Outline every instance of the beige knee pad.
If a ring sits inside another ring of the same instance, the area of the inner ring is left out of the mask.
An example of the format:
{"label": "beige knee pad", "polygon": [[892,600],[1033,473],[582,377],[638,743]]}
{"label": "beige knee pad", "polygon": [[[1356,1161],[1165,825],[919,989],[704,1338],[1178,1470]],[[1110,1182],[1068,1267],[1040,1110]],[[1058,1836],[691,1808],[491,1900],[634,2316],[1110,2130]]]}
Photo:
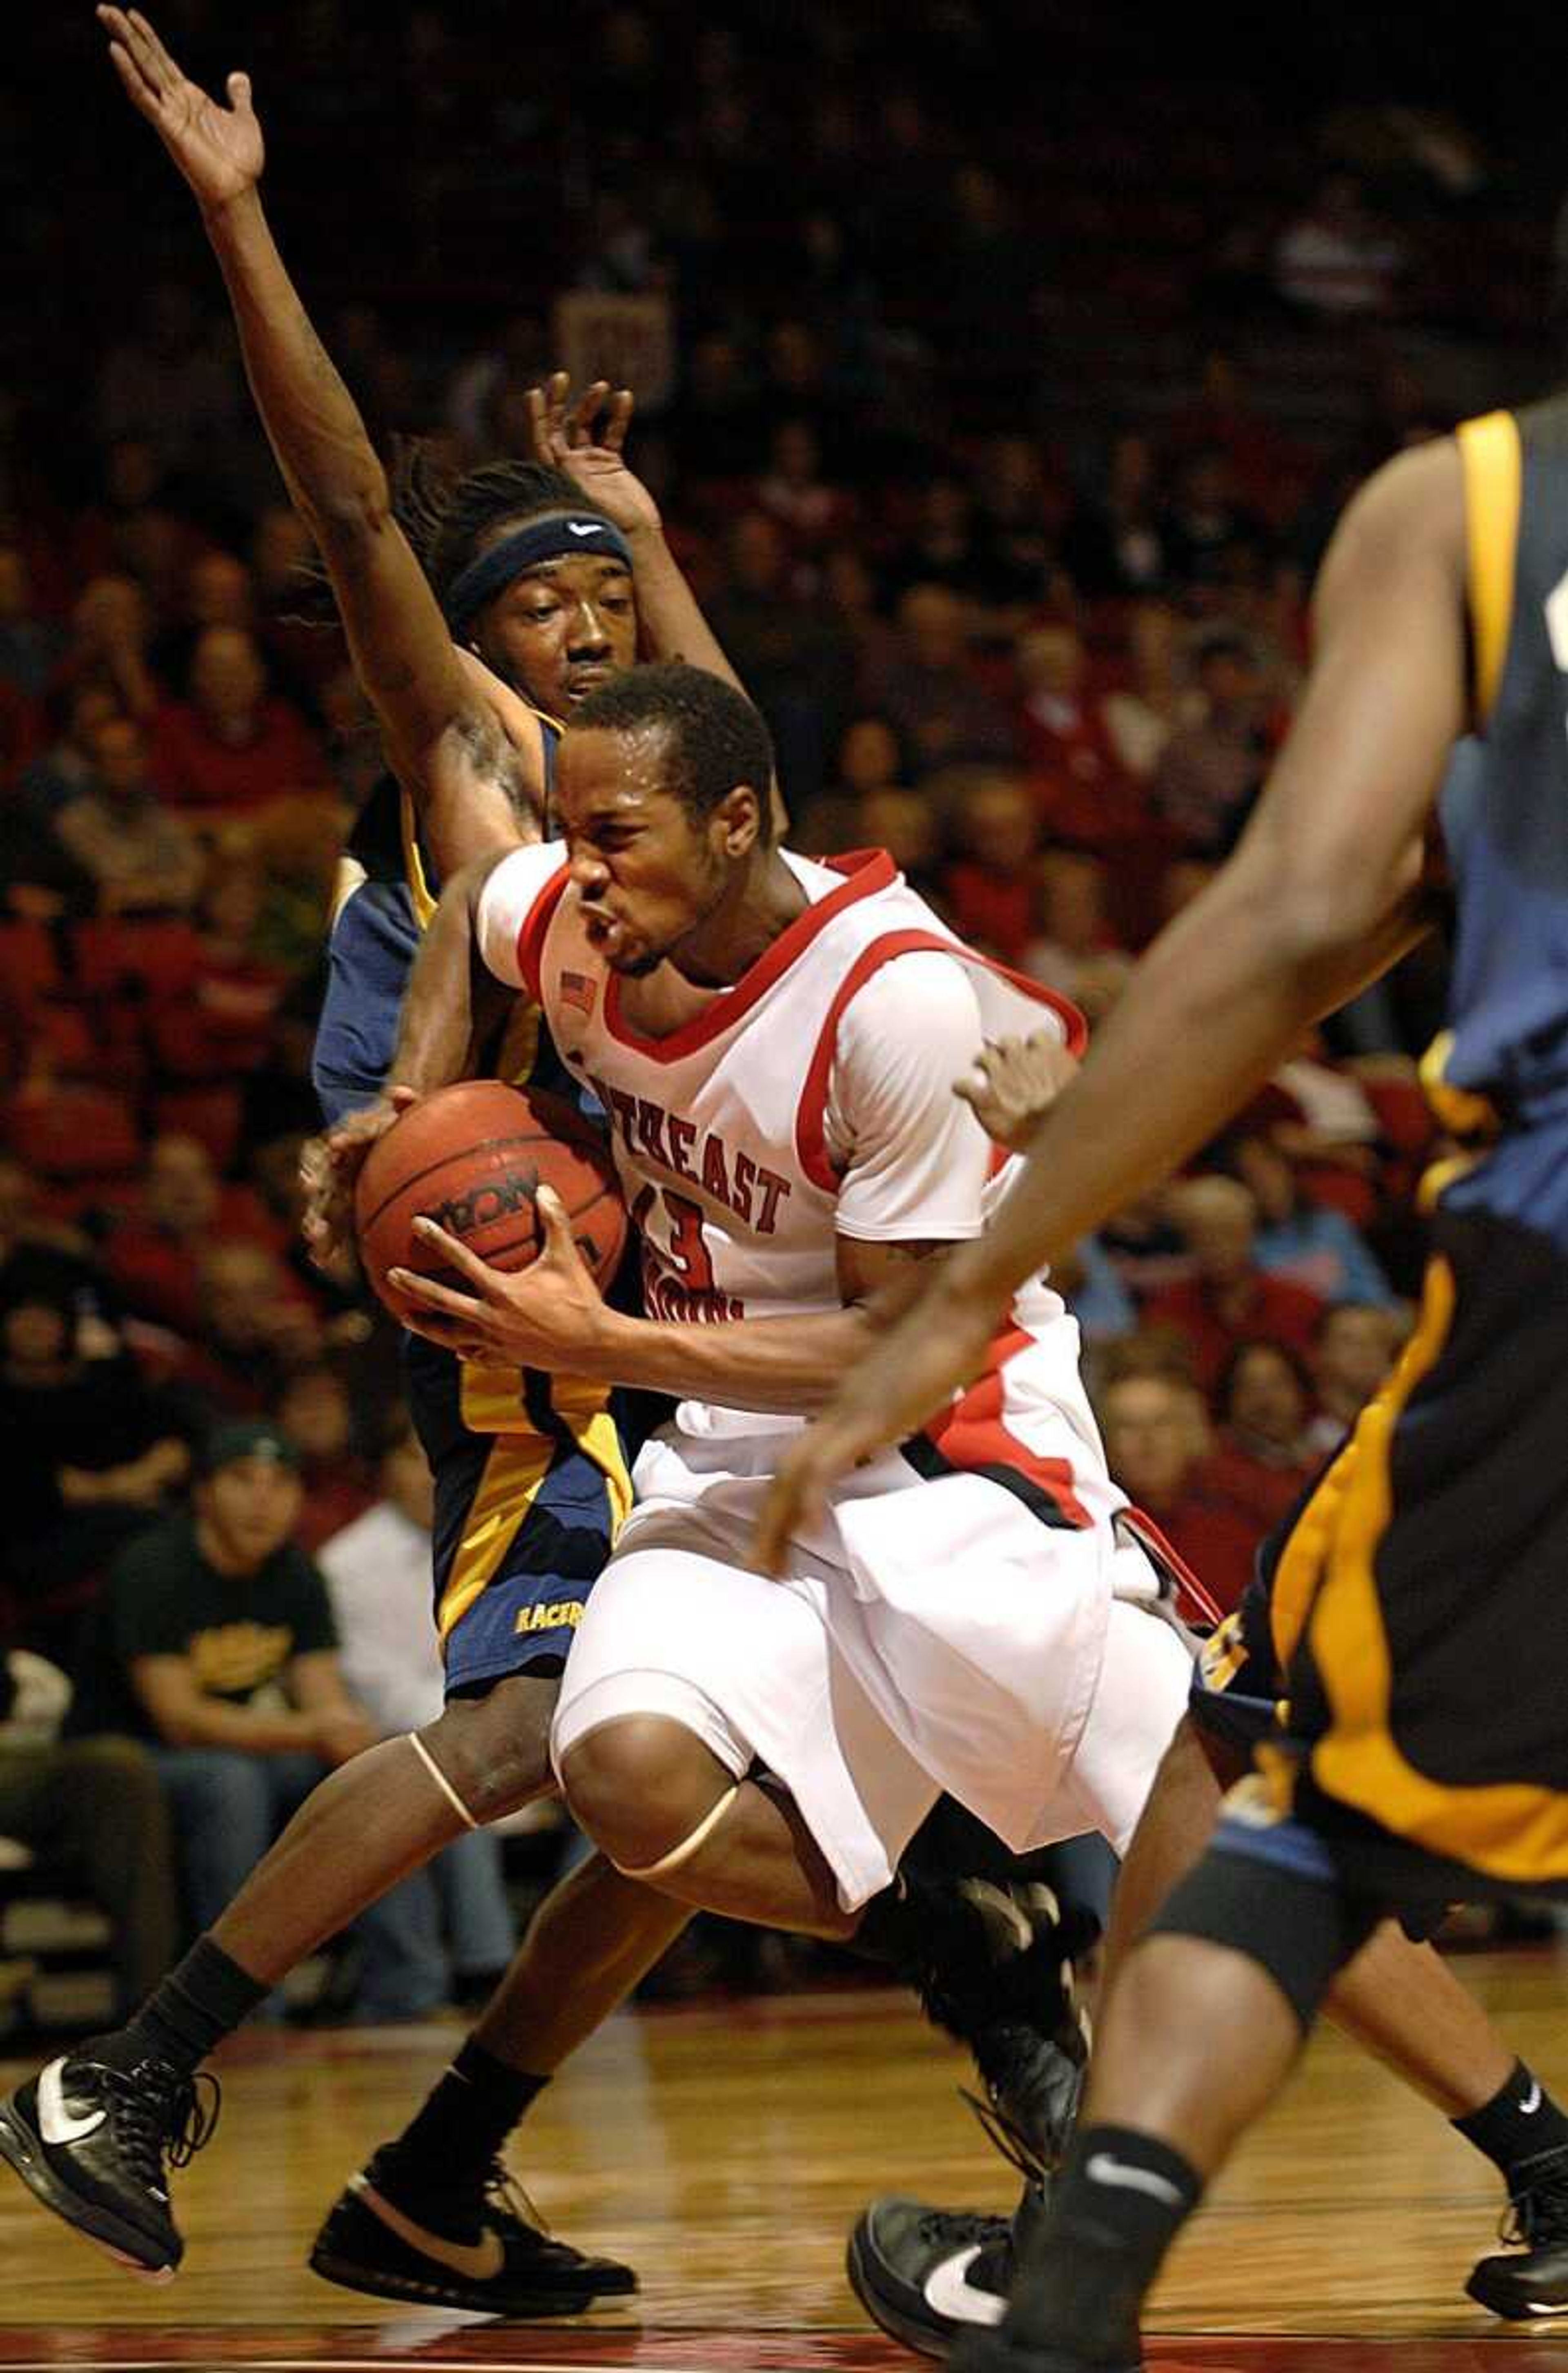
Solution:
{"label": "beige knee pad", "polygon": [[652,1864],[636,1868],[619,1864],[614,1865],[624,1876],[638,1881],[651,1881],[668,1874],[689,1861],[715,1831],[739,1794],[739,1783],[734,1783],[721,1795],[688,1836]]}

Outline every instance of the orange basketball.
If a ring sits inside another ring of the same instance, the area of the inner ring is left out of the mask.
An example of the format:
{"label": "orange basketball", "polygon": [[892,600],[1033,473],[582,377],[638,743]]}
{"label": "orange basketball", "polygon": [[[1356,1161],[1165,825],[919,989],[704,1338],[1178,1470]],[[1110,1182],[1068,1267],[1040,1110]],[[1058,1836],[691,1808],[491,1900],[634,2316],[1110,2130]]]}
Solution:
{"label": "orange basketball", "polygon": [[375,1292],[400,1319],[407,1314],[385,1278],[397,1266],[462,1286],[463,1281],[410,1232],[416,1217],[430,1217],[490,1265],[511,1273],[532,1262],[541,1243],[534,1198],[541,1183],[554,1187],[568,1215],[577,1246],[602,1288],[610,1282],[625,1245],[627,1220],[612,1158],[593,1126],[559,1097],[488,1080],[448,1086],[410,1107],[373,1146],[360,1171],[354,1202],[362,1266]]}

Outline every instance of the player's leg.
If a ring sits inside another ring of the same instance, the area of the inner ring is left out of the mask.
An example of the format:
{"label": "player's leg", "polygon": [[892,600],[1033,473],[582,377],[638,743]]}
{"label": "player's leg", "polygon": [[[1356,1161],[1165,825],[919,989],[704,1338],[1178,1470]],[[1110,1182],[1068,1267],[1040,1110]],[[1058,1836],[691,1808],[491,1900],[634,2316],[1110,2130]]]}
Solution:
{"label": "player's leg", "polygon": [[552,1783],[546,1746],[556,1683],[518,1677],[482,1700],[452,1704],[418,1737],[388,1742],[355,1759],[317,1787],[222,1914],[124,2026],[53,2062],[0,2109],[0,2149],[45,2204],[142,2270],[161,2277],[176,2269],[183,2248],[169,2207],[163,2162],[202,2130],[193,2106],[195,2074],[209,2054],[254,2011],[284,1973],[462,1829],[528,1802]]}
{"label": "player's leg", "polygon": [[[1041,2373],[1137,2373],[1140,2310],[1172,2240],[1238,2138],[1271,2101],[1296,2060],[1333,1973],[1364,1940],[1375,1912],[1346,1896],[1318,1841],[1292,1822],[1269,1829],[1263,1856],[1255,1832],[1229,1821],[1144,1938],[1129,1954],[1108,2001],[1081,2129],[998,2332],[964,2340],[952,2360],[961,2373],[995,2373],[1004,2366]],[[1214,2031],[1228,2038],[1223,2054],[1211,2049]]]}
{"label": "player's leg", "polygon": [[833,1647],[813,1598],[701,1551],[640,1544],[651,1527],[638,1526],[638,1545],[619,1554],[595,1593],[564,1681],[554,1748],[570,1804],[605,1852],[643,1880],[694,1906],[847,1941],[912,1984],[932,2019],[973,2048],[989,2088],[1007,2092],[1009,2114],[1033,2128],[1047,2103],[1039,2063],[1053,2036],[1075,2057],[1083,2048],[1063,1967],[1069,1946],[1047,1891],[1012,1893],[969,1872],[899,1867],[903,1851],[936,1799],[937,1783],[886,1724]]}
{"label": "player's leg", "polygon": [[[626,1879],[596,1857],[547,1897],[479,2024],[403,2133],[381,2145],[340,2196],[319,2232],[310,2262],[332,2280],[375,2294],[497,2312],[547,2312],[579,2307],[594,2295],[635,2287],[631,2269],[556,2242],[534,2221],[503,2172],[502,2148],[568,2052],[623,2001],[685,1923],[683,1907]],[[482,1437],[463,1425],[451,1397],[463,1392],[449,1358],[420,1345],[409,1366],[435,1467],[437,1622],[442,1637],[453,1732],[479,1707],[524,1680],[554,1694],[579,1624],[612,1542],[611,1496],[603,1466],[552,1436],[532,1433]],[[467,1781],[442,1763],[461,1792]],[[472,2271],[488,2254],[493,2272]]]}
{"label": "player's leg", "polygon": [[[1484,2260],[1470,2280],[1472,2294],[1504,2316],[1543,2311],[1568,2296],[1568,2118],[1430,1946],[1412,1942],[1398,1923],[1385,1923],[1335,1978],[1323,2014],[1433,2102],[1501,2172],[1529,2245],[1523,2253]],[[1102,1992],[1108,1992],[1123,1960],[1172,1892],[1199,1861],[1218,1815],[1223,1785],[1246,1771],[1246,1741],[1265,1736],[1276,1726],[1269,1677],[1229,1656],[1223,1640],[1200,1666],[1188,1714],[1171,1742],[1122,1866],[1105,1948]],[[849,2261],[854,2287],[874,2320],[913,2347],[940,2355],[966,2327],[994,2325],[1013,2283],[1017,2250],[1046,2206],[1043,2187],[1028,2184],[1016,2217],[984,2220],[898,2194],[872,2203],[851,2236]],[[1203,1676],[1224,1670],[1223,1691],[1210,1687]]]}
{"label": "player's leg", "polygon": [[509,2186],[501,2156],[508,2139],[566,2059],[627,1996],[687,1923],[686,1907],[632,1882],[595,1854],[559,1882],[540,1906],[516,1956],[470,2037],[403,2133],[378,2150],[336,2201],[316,2238],[309,2262],[325,2279],[376,2296],[513,2314],[558,2314],[637,2287],[631,2268],[556,2241],[533,2222],[527,2203]]}

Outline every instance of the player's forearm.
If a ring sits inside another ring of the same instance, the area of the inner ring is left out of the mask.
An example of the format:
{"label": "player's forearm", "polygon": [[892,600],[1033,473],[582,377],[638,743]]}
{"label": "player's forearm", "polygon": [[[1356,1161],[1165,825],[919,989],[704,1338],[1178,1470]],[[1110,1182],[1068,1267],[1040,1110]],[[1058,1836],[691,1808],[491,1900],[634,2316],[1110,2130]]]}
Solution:
{"label": "player's forearm", "polygon": [[761,1413],[810,1416],[826,1405],[843,1374],[873,1340],[883,1322],[874,1307],[860,1305],[829,1312],[773,1319],[743,1319],[713,1325],[638,1319],[606,1308],[591,1350],[586,1372],[597,1380]]}
{"label": "player's forearm", "polygon": [[[658,661],[680,660],[722,681],[748,698],[749,695],[711,628],[664,537],[661,525],[637,528],[630,534],[641,639],[649,659]],[[771,789],[775,835],[782,836],[789,820],[777,779]]]}
{"label": "player's forearm", "polygon": [[1348,892],[1341,913],[1305,927],[1271,891],[1266,877],[1255,889],[1244,878],[1221,880],[1174,923],[1142,963],[1083,1067],[1025,1147],[1027,1162],[985,1235],[952,1257],[938,1293],[1001,1300],[1133,1197],[1163,1180],[1273,1073],[1309,1025],[1386,967],[1425,927],[1411,906],[1358,918]]}
{"label": "player's forearm", "polygon": [[641,638],[649,659],[658,661],[682,660],[724,681],[739,692],[744,689],[708,622],[659,524],[637,528],[629,534]]}
{"label": "player's forearm", "polygon": [[329,557],[365,532],[388,507],[387,481],[354,399],[320,342],[272,237],[257,190],[252,188],[237,198],[204,212],[204,222],[228,290],[248,377],[264,429],[292,497]]}
{"label": "player's forearm", "polygon": [[506,993],[485,966],[479,950],[476,920],[479,894],[498,857],[487,857],[462,870],[444,890],[416,953],[401,1013],[397,1044],[388,1084],[410,1087],[422,1095],[472,1075],[477,1051],[504,1008]]}

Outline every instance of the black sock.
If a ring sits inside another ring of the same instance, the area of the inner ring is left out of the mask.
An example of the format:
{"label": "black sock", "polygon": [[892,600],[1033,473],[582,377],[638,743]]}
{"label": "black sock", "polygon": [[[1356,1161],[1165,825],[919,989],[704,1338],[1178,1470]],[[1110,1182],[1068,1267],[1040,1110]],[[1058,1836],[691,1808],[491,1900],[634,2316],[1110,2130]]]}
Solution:
{"label": "black sock", "polygon": [[1496,2096],[1480,2109],[1452,2122],[1454,2128],[1499,2168],[1512,2192],[1529,2162],[1568,2147],[1568,2118],[1521,2060]]}
{"label": "black sock", "polygon": [[402,2135],[378,2154],[377,2168],[393,2181],[398,2206],[424,2211],[418,2220],[444,2232],[454,2218],[475,2230],[484,2177],[507,2139],[550,2078],[511,2069],[471,2038],[465,2042]]}
{"label": "black sock", "polygon": [[270,1982],[255,1980],[205,1934],[123,2028],[109,2036],[91,2040],[76,2055],[126,2069],[153,2055],[189,2074],[228,2035],[236,2030],[271,1991]]}
{"label": "black sock", "polygon": [[1095,2124],[1078,2134],[1059,2183],[1041,2245],[1021,2270],[1007,2319],[1007,2333],[1013,2345],[1054,2352],[1083,2367],[1121,2367],[1139,2362],[1139,2312],[1173,2238],[1201,2195],[1201,2180],[1179,2152],[1146,2133],[1115,2125]]}

